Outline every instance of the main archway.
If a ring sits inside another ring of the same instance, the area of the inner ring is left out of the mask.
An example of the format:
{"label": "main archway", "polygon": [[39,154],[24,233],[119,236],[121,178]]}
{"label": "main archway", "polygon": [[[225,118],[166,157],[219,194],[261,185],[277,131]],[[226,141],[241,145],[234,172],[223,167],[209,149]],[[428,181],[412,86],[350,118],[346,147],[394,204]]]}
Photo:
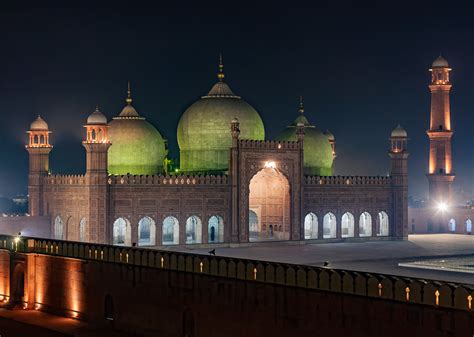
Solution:
{"label": "main archway", "polygon": [[261,170],[254,175],[250,181],[249,206],[249,221],[248,225],[249,231],[249,241],[255,241],[278,240],[289,240],[290,236],[290,186],[287,178],[279,171],[275,168],[268,167]]}

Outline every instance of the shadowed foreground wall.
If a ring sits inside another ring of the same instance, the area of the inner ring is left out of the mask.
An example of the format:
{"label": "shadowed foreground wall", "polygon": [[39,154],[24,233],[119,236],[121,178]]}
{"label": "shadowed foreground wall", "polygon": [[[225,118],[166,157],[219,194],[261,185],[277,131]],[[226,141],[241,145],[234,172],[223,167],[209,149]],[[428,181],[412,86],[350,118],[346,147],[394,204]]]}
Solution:
{"label": "shadowed foreground wall", "polygon": [[[31,253],[9,252],[3,249],[0,254],[2,272],[0,282],[5,282],[7,278],[2,276],[12,253],[13,270],[26,270],[24,300],[31,309],[37,306],[41,310],[83,319],[95,324],[110,324],[119,329],[150,336],[242,336],[399,336],[470,336],[474,331],[473,311],[459,310],[362,296],[267,283],[166,269],[154,268],[136,265]],[[105,321],[104,316],[104,303],[107,295],[111,296],[114,306],[114,321]],[[13,274],[11,280],[19,279]],[[95,249],[90,249],[94,258]]]}

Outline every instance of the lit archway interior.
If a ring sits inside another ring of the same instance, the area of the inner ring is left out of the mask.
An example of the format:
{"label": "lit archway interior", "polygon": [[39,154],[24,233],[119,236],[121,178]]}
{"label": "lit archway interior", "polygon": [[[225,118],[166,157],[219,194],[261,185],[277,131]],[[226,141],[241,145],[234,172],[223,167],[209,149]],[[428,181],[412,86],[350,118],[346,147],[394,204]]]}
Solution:
{"label": "lit archway interior", "polygon": [[277,240],[289,240],[290,226],[290,189],[288,180],[284,175],[275,168],[265,168],[254,175],[250,182],[249,205],[249,241]]}

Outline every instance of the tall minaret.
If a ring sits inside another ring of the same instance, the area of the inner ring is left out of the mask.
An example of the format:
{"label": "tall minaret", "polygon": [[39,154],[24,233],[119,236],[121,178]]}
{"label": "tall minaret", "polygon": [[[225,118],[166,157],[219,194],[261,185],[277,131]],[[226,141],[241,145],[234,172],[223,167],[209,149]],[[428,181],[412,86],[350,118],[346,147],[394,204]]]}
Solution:
{"label": "tall minaret", "polygon": [[29,167],[28,188],[29,214],[32,216],[41,216],[46,215],[47,212],[43,209],[43,177],[49,174],[49,155],[52,149],[52,146],[49,142],[49,135],[52,133],[49,130],[48,125],[39,115],[36,120],[31,124],[30,129],[27,133],[29,137],[28,144],[25,149],[29,152]]}
{"label": "tall minaret", "polygon": [[88,197],[88,205],[89,213],[85,225],[84,241],[99,242],[101,243],[108,242],[108,225],[108,173],[107,169],[108,157],[108,150],[111,145],[108,136],[108,127],[106,117],[101,113],[98,108],[88,117],[86,127],[86,138],[83,142],[83,145],[86,150],[86,181]]}
{"label": "tall minaret", "polygon": [[449,77],[450,68],[447,61],[440,56],[433,62],[431,70],[432,74],[432,80],[429,86],[431,94],[431,104],[430,127],[427,132],[430,142],[429,171],[427,175],[429,182],[429,194],[430,200],[437,202],[450,203],[452,196],[452,183],[455,178],[452,168],[452,161],[451,140],[453,133],[451,126],[449,94],[452,86]]}

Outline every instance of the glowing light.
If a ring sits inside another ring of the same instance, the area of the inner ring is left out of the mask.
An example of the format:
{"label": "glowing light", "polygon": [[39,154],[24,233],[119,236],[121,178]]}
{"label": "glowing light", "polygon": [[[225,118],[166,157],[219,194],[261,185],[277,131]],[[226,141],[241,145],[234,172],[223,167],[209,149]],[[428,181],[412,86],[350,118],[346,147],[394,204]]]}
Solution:
{"label": "glowing light", "polygon": [[435,293],[435,305],[438,306],[439,304],[439,297],[440,293],[439,290],[436,290]]}
{"label": "glowing light", "polygon": [[266,163],[265,161],[264,167],[267,168],[276,169],[276,163],[273,161],[267,161]]}
{"label": "glowing light", "polygon": [[405,290],[406,292],[406,301],[409,301],[410,299],[410,288],[408,287],[407,286]]}
{"label": "glowing light", "polygon": [[444,202],[439,202],[437,205],[438,210],[442,212],[444,212],[448,210],[448,205]]}

